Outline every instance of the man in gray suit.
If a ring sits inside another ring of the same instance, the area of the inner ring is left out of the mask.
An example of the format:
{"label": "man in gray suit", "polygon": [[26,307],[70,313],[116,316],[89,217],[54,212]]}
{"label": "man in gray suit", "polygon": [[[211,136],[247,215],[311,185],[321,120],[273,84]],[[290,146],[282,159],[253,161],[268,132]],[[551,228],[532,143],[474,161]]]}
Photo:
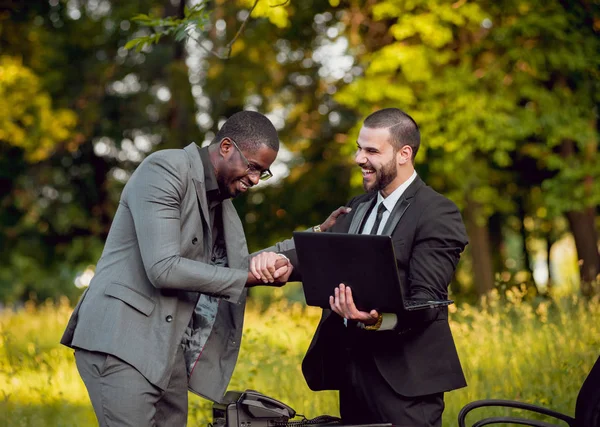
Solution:
{"label": "man in gray suit", "polygon": [[[247,287],[262,283],[248,273],[248,251],[241,222],[230,199],[272,175],[269,169],[279,149],[278,135],[272,123],[264,115],[244,110],[231,116],[218,132],[210,146],[200,149],[194,142],[183,149],[157,151],[143,161],[125,186],[94,278],[76,306],[60,343],[75,349],[76,363],[101,426],[185,426],[187,421],[187,389],[218,402],[224,395],[236,362],[240,346]],[[280,267],[281,283],[286,282],[292,269],[290,264]]]}

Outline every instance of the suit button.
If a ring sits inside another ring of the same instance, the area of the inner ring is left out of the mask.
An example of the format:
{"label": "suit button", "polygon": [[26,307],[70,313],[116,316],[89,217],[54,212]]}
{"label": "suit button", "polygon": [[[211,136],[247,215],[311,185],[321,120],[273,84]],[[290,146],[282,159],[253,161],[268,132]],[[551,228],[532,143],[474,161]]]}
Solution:
{"label": "suit button", "polygon": [[194,237],[192,240],[192,244],[195,245],[198,241],[197,237]]}
{"label": "suit button", "polygon": [[165,322],[172,322],[173,318],[171,315],[167,315],[169,316],[166,316],[165,320],[167,321]]}

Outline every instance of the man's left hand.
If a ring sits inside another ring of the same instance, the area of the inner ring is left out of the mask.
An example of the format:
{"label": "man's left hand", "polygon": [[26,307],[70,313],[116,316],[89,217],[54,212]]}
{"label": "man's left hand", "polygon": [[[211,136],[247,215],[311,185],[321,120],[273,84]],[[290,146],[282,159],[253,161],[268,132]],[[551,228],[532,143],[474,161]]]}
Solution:
{"label": "man's left hand", "polygon": [[351,288],[342,283],[334,289],[334,296],[330,296],[329,300],[331,309],[340,316],[346,319],[361,322],[367,325],[375,324],[378,318],[379,314],[375,309],[368,312],[358,310],[353,300]]}

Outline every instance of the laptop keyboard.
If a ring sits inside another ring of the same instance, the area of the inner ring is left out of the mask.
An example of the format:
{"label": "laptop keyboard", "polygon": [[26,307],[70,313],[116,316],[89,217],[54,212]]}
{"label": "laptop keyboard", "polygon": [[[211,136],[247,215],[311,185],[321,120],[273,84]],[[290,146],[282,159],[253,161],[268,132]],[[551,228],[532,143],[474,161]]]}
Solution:
{"label": "laptop keyboard", "polygon": [[422,300],[405,300],[405,307],[425,306],[430,305],[435,305],[440,304],[445,302],[443,301]]}
{"label": "laptop keyboard", "polygon": [[405,300],[405,305],[406,307],[410,307],[422,305],[425,305],[427,301],[423,300]]}

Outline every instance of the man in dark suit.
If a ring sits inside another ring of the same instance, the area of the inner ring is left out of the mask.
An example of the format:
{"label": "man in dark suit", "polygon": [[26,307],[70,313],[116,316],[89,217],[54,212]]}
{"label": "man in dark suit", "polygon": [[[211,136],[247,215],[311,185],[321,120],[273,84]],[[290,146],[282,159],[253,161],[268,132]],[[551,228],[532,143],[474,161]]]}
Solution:
{"label": "man in dark suit", "polygon": [[[187,422],[187,389],[217,402],[223,397],[237,360],[241,338],[247,287],[260,283],[248,271],[248,253],[242,224],[230,199],[272,175],[269,170],[280,146],[276,129],[264,115],[248,110],[232,115],[223,125],[210,146],[202,148],[192,143],[183,149],[158,151],[149,156],[139,165],[125,187],[93,279],[75,308],[61,342],[74,349],[77,367],[89,393],[100,426],[184,426]],[[287,267],[281,269],[284,281]]]}
{"label": "man in dark suit", "polygon": [[[395,313],[362,312],[354,305],[351,289],[343,284],[332,284],[333,294],[330,298],[331,310],[325,310],[302,365],[304,375],[311,390],[340,390],[340,413],[344,422],[356,424],[388,422],[398,426],[440,426],[444,406],[443,393],[466,385],[448,322],[447,308],[405,312],[400,306]],[[339,217],[334,225],[326,231],[346,233],[387,234],[392,236],[401,281],[405,295],[414,299],[447,299],[448,287],[468,238],[459,211],[455,204],[426,185],[414,171],[414,159],[421,143],[417,123],[401,110],[391,108],[378,111],[367,117],[359,134],[355,161],[362,170],[365,193],[349,201],[350,213]],[[302,267],[298,265],[292,240],[286,240],[251,259],[251,272],[264,281],[270,281],[276,276],[274,267],[281,254],[290,259],[295,268],[289,280],[301,280]]]}

